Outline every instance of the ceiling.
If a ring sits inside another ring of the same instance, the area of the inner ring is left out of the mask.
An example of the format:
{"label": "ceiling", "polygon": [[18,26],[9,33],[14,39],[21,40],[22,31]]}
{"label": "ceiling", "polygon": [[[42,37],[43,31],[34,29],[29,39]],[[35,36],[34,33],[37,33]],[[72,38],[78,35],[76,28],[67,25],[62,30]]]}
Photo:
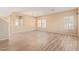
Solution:
{"label": "ceiling", "polygon": [[73,7],[0,7],[0,16],[7,16],[11,14],[13,12],[20,12],[20,13],[32,16],[36,16],[34,17],[39,16],[48,15],[48,14],[60,12],[71,9],[73,9]]}

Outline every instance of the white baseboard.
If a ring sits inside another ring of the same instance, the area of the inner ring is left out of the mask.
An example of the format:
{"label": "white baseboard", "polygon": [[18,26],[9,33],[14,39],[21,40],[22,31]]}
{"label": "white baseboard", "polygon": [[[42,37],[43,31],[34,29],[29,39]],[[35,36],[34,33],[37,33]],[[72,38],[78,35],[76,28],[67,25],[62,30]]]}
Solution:
{"label": "white baseboard", "polygon": [[15,32],[10,33],[10,34],[21,33],[22,32],[26,32],[35,31],[35,29],[29,29],[27,30]]}

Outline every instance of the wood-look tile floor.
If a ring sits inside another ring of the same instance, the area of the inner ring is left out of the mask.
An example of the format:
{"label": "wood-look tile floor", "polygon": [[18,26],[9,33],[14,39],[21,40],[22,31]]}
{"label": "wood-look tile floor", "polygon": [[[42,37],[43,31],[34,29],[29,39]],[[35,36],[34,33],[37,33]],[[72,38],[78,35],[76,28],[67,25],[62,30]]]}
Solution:
{"label": "wood-look tile floor", "polygon": [[0,50],[2,50],[5,51],[3,50],[8,51],[6,50],[11,51],[78,51],[79,49],[79,40],[76,36],[72,35],[61,34],[46,32],[42,32],[35,31],[31,32],[26,32],[20,33],[12,34],[9,40],[6,40],[0,41]]}

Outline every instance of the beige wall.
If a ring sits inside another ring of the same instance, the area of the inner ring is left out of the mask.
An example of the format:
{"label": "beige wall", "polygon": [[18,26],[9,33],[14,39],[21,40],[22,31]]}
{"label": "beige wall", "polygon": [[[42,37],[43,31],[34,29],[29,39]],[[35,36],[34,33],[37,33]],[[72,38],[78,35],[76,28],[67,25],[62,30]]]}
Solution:
{"label": "beige wall", "polygon": [[[73,32],[71,31],[67,33],[74,33],[77,34],[78,33],[78,35],[79,35],[78,31],[79,32],[79,26],[78,25],[79,23],[78,24],[76,23],[77,22],[76,9],[73,10],[65,11],[64,12],[56,13],[55,14],[46,15],[46,16],[35,17],[35,18],[31,16],[23,15],[24,14],[14,13],[10,15],[10,31],[11,33],[16,33],[16,32],[25,32],[25,31],[32,31],[32,30],[41,30],[41,31],[47,31],[47,32],[58,32],[59,34],[60,32],[67,32],[64,30],[64,16],[73,16],[74,15],[75,16],[75,31]],[[46,29],[42,29],[37,27],[37,23],[35,23],[36,25],[35,25],[36,27],[33,27],[33,22],[32,21],[33,19],[36,19],[36,22],[41,18],[43,18],[46,19],[47,22],[47,26]],[[23,26],[22,27],[19,27],[19,28],[15,25],[16,20],[18,18],[18,16],[22,16],[23,19]],[[79,19],[78,19],[79,20]],[[78,21],[79,22],[79,21]],[[78,27],[77,26],[78,26]],[[35,29],[36,28],[36,29]]]}
{"label": "beige wall", "polygon": [[70,31],[70,33],[76,33],[77,35],[77,27],[76,20],[77,22],[76,15],[76,10],[74,9],[75,10],[71,10],[58,13],[45,16],[38,17],[37,21],[38,20],[41,18],[43,18],[47,20],[47,25],[46,29],[42,29],[38,28],[36,29],[39,30],[51,32],[66,32],[64,29],[64,16],[73,16],[74,14],[75,18],[75,31],[74,32]]}
{"label": "beige wall", "polygon": [[[14,13],[10,15],[10,33],[13,33],[22,32],[35,30],[35,26],[34,28],[33,24],[32,20],[36,18],[32,17],[32,16],[23,15],[18,13]],[[22,16],[23,22],[23,26],[19,27],[17,27],[15,23],[16,23],[16,19],[17,20],[19,16]]]}
{"label": "beige wall", "polygon": [[[8,37],[8,35],[10,30],[10,33],[17,33],[17,32],[26,32],[26,31],[32,31],[32,30],[42,30],[42,31],[47,31],[47,32],[65,32],[65,30],[64,30],[64,16],[71,16],[74,15],[75,16],[75,23],[77,20],[76,18],[77,17],[76,15],[76,10],[65,11],[65,12],[55,13],[56,14],[46,15],[46,16],[37,17],[36,18],[31,16],[24,15],[19,13],[13,13],[10,15],[10,17],[7,18],[4,17],[4,18],[3,17],[0,19],[0,33],[2,33],[2,34],[0,34],[0,38],[6,37],[5,38]],[[40,18],[43,18],[46,19],[47,22],[47,26],[46,29],[42,29],[37,27],[37,22]],[[16,19],[18,19],[18,16],[22,16],[23,19],[23,26],[22,27],[18,27],[15,25]],[[78,8],[78,24],[75,26],[75,31],[73,32],[71,31],[71,33],[75,33],[78,34],[79,37],[79,8]],[[35,23],[36,25],[35,25],[36,27],[33,26],[34,25],[32,21],[33,19],[36,19],[36,23]],[[8,27],[8,25],[11,25]],[[4,19],[2,20],[2,19]],[[36,28],[36,29],[35,29]]]}

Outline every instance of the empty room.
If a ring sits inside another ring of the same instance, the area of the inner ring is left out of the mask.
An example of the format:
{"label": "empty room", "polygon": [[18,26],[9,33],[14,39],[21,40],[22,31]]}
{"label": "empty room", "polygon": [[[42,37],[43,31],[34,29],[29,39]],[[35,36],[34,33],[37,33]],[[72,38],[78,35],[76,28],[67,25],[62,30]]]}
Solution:
{"label": "empty room", "polygon": [[71,7],[0,7],[0,50],[3,51],[79,51],[79,8]]}

